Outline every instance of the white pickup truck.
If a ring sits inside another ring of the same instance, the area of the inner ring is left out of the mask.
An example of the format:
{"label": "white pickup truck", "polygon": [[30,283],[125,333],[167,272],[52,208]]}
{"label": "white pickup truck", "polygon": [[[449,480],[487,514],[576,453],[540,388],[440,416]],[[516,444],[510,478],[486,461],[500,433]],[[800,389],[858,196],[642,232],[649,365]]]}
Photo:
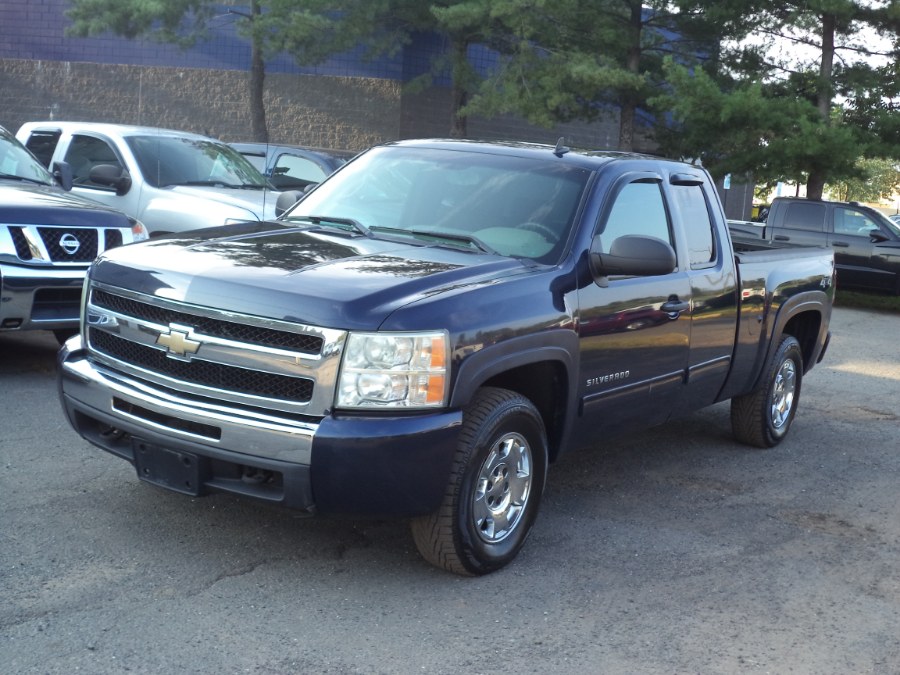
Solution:
{"label": "white pickup truck", "polygon": [[46,167],[59,166],[72,174],[73,192],[118,209],[144,223],[152,236],[239,222],[272,219],[275,215],[275,205],[278,194],[267,180],[241,155],[223,143],[201,135],[158,128],[99,123],[46,121],[25,123],[15,135]]}

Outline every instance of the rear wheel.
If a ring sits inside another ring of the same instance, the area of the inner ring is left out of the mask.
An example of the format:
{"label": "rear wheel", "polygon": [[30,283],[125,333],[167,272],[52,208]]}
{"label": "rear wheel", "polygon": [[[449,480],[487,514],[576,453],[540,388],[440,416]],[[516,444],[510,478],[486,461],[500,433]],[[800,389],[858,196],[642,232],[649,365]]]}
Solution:
{"label": "rear wheel", "polygon": [[731,402],[731,418],[733,434],[738,441],[751,445],[764,448],[773,447],[782,441],[788,432],[796,413],[801,388],[803,367],[802,351],[796,338],[789,335],[783,337],[768,364],[763,377],[755,390],[745,395],[733,398]]}
{"label": "rear wheel", "polygon": [[547,444],[543,421],[532,403],[523,396],[504,389],[485,388],[480,391],[466,409],[449,481],[440,507],[435,513],[414,519],[412,523],[412,532],[417,548],[426,560],[451,572],[467,575],[485,574],[503,567],[514,559],[524,543],[536,518],[545,480],[547,467]]}

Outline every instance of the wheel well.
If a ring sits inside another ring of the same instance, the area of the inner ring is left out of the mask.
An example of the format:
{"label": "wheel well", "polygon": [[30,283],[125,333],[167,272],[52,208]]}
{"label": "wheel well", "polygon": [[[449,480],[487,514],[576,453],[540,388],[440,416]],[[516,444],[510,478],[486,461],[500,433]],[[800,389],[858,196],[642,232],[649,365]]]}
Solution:
{"label": "wheel well", "polygon": [[567,395],[569,383],[563,364],[557,362],[545,361],[515,368],[496,375],[484,382],[482,386],[496,387],[514,391],[528,398],[535,406],[542,418],[547,432],[549,460],[554,461],[559,452],[566,418]]}
{"label": "wheel well", "polygon": [[821,325],[822,318],[819,312],[813,311],[806,311],[798,314],[790,319],[783,329],[783,334],[791,335],[797,339],[800,345],[804,362],[804,371],[808,371],[813,366],[813,357]]}

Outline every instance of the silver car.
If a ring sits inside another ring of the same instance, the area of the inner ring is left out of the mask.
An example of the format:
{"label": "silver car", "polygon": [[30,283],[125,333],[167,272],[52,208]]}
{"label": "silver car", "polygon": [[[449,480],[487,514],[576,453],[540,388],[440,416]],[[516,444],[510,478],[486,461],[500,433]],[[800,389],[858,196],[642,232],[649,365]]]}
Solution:
{"label": "silver car", "polygon": [[278,193],[264,176],[237,152],[219,141],[200,135],[158,128],[96,123],[46,121],[25,123],[18,131],[17,137],[46,166],[58,174],[71,172],[73,192],[118,209],[144,223],[151,234],[156,235],[225,224],[274,218]]}

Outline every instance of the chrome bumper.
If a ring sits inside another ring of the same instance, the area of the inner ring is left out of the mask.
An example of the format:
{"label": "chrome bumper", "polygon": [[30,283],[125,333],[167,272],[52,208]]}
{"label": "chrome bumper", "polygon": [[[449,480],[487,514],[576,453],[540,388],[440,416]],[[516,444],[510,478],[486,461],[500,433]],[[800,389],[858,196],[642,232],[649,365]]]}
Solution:
{"label": "chrome bumper", "polygon": [[258,409],[250,410],[210,401],[183,397],[173,392],[152,387],[90,362],[82,348],[80,335],[68,341],[61,351],[59,361],[60,397],[74,427],[82,432],[75,411],[136,437],[151,438],[174,447],[184,443],[293,464],[310,465],[313,438],[317,429],[317,424],[265,413]]}
{"label": "chrome bumper", "polygon": [[[6,265],[0,266],[0,330],[59,329],[78,328],[79,322],[80,302],[74,297],[80,298],[85,273],[85,269],[45,269]],[[65,291],[72,295],[72,303],[61,299],[56,304],[51,300],[35,304],[36,293],[44,291]]]}

